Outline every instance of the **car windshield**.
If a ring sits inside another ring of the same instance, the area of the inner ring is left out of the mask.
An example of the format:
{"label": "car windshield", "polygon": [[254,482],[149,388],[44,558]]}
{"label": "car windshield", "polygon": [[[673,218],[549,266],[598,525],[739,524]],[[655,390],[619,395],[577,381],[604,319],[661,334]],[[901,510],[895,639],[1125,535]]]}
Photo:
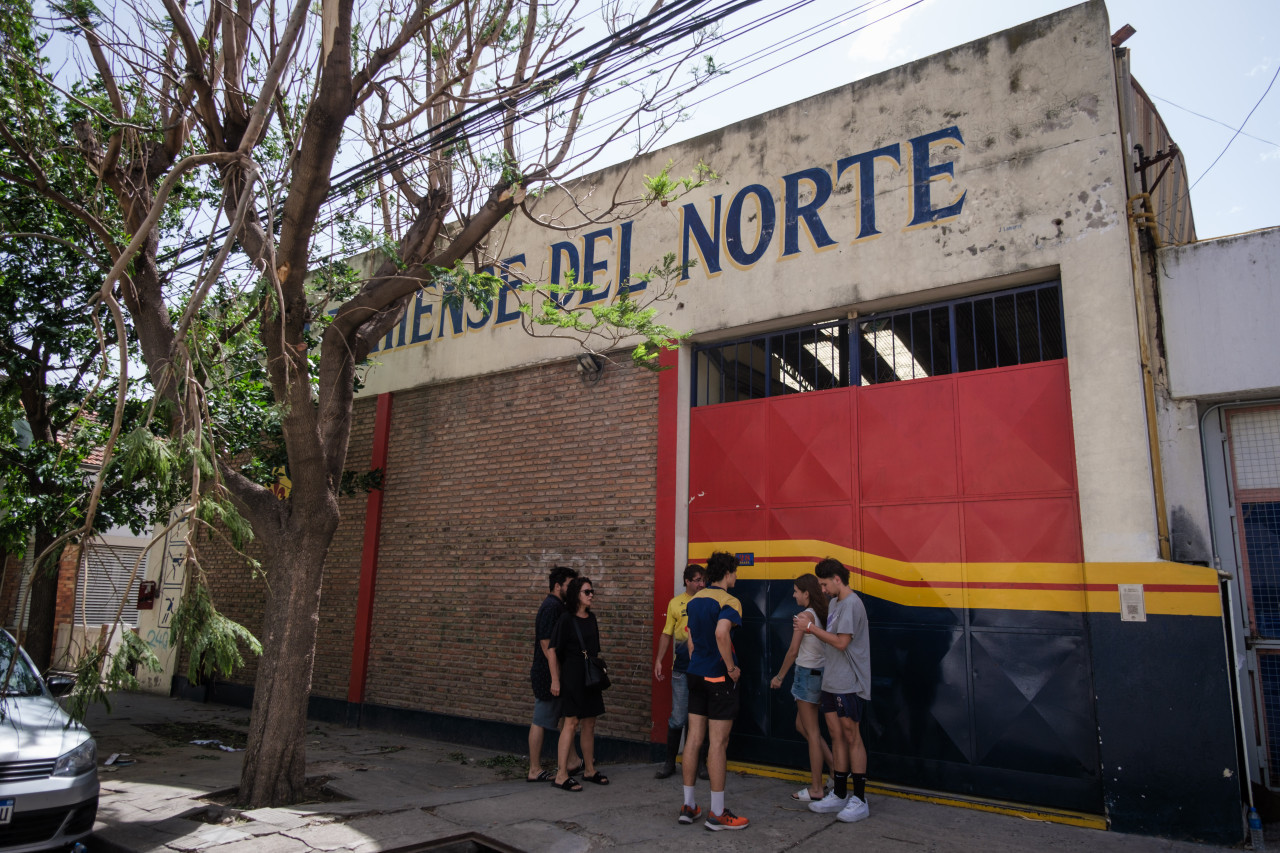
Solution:
{"label": "car windshield", "polygon": [[37,696],[42,694],[43,690],[38,674],[34,672],[23,655],[14,653],[16,646],[11,637],[0,631],[0,689],[0,695],[13,696]]}

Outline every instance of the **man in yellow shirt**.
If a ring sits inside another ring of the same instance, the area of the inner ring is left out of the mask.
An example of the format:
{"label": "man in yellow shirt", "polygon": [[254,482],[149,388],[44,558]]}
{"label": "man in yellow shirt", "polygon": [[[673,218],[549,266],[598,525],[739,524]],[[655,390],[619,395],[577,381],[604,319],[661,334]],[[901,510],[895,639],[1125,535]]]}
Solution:
{"label": "man in yellow shirt", "polygon": [[664,662],[674,646],[671,674],[672,708],[668,723],[666,761],[654,776],[659,779],[669,778],[674,772],[676,756],[679,755],[682,732],[687,723],[689,694],[686,674],[689,662],[687,618],[687,603],[704,585],[704,571],[698,564],[688,564],[683,572],[684,592],[672,598],[669,602],[654,664],[654,676],[660,683],[664,678]]}

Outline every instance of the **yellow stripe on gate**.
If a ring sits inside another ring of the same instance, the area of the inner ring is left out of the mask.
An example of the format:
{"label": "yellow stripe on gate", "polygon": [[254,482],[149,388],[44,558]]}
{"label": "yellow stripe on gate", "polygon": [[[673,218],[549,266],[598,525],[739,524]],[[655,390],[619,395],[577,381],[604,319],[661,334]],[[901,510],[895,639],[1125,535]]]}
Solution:
{"label": "yellow stripe on gate", "polygon": [[812,570],[817,559],[833,556],[851,569],[851,586],[865,594],[904,606],[1068,612],[1119,613],[1120,605],[1119,585],[1141,585],[1147,614],[1221,617],[1222,607],[1217,573],[1213,569],[1166,561],[1065,563],[1041,562],[905,562],[817,540],[750,540],[689,543],[689,560],[702,563],[715,551],[752,555],[754,563],[740,568],[739,578],[754,580],[788,580]]}

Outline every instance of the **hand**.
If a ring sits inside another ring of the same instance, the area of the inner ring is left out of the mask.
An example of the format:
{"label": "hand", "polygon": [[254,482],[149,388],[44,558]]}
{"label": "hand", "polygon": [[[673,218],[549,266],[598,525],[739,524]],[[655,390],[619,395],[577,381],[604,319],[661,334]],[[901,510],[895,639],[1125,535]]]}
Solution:
{"label": "hand", "polygon": [[803,631],[806,631],[808,626],[812,621],[809,615],[804,612],[800,612],[793,619],[793,628]]}
{"label": "hand", "polygon": [[557,679],[553,679],[551,686],[551,692],[553,696],[559,696],[561,690],[559,681]]}
{"label": "hand", "polygon": [[655,679],[660,682],[664,680],[663,668],[661,660],[655,661],[654,672]]}
{"label": "hand", "polygon": [[770,683],[771,688],[776,689],[780,688],[782,684],[783,680],[781,676],[775,676]]}
{"label": "hand", "polygon": [[728,677],[735,683],[740,680],[742,673],[740,667],[734,665],[728,672]]}

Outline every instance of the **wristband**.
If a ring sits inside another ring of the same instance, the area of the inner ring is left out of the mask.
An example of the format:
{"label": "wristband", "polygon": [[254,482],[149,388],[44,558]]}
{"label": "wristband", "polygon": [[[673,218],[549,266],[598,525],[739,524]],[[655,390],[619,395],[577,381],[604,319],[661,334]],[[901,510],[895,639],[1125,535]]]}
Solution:
{"label": "wristband", "polygon": [[813,625],[812,621],[806,623],[805,633],[812,633],[812,629]]}

